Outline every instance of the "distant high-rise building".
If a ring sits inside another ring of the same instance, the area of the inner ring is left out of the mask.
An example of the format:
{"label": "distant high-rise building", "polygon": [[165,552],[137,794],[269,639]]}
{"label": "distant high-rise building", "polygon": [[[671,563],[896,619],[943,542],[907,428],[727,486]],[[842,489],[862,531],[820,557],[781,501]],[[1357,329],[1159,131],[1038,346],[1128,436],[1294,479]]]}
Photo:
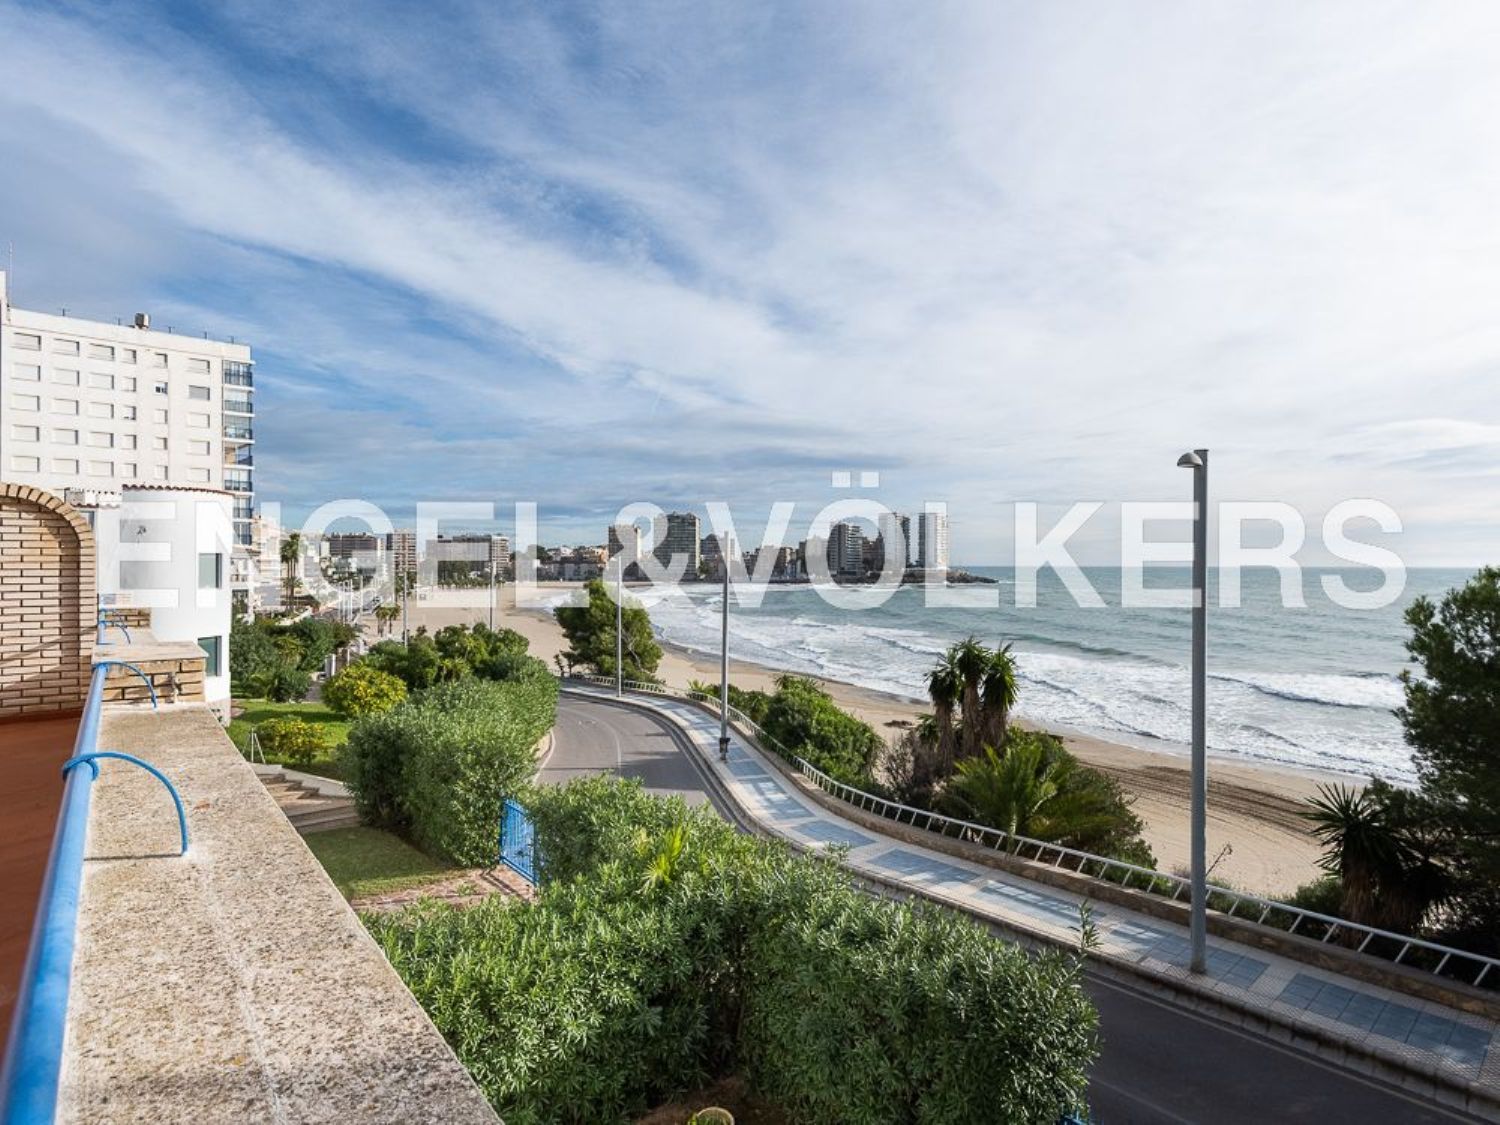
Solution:
{"label": "distant high-rise building", "polygon": [[411,530],[398,530],[389,533],[386,537],[386,548],[390,558],[393,575],[403,575],[416,570],[417,565],[415,532]]}
{"label": "distant high-rise building", "polygon": [[928,512],[923,513],[919,518],[918,552],[917,565],[925,569],[947,570],[949,566],[949,545],[948,518],[946,512]]}
{"label": "distant high-rise building", "polygon": [[636,577],[639,573],[639,561],[641,553],[641,536],[639,528],[632,523],[612,525],[608,528],[607,550],[608,554],[607,568],[610,575],[616,575],[616,567],[623,567],[623,576],[628,577]]}
{"label": "distant high-rise building", "polygon": [[880,548],[874,565],[874,569],[884,569],[888,555],[896,560],[894,565],[903,571],[910,563],[910,542],[911,522],[908,516],[892,512],[880,514],[877,523]]}
{"label": "distant high-rise building", "polygon": [[678,513],[674,512],[655,518],[653,556],[662,568],[672,567],[677,559],[684,559],[682,575],[689,578],[696,577],[699,571],[701,549],[698,516],[693,513]]}
{"label": "distant high-rise building", "polygon": [[859,524],[847,521],[835,525],[831,528],[827,546],[830,568],[833,573],[844,576],[856,576],[864,573],[864,552],[865,534]]}

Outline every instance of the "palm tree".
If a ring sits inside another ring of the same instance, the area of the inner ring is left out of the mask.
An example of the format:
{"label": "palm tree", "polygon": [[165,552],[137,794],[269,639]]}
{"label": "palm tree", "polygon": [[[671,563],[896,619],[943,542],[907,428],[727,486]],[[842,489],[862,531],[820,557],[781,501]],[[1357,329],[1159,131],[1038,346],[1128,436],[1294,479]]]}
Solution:
{"label": "palm tree", "polygon": [[990,662],[991,652],[971,636],[948,650],[960,678],[962,736],[959,754],[966,759],[979,754],[984,743],[984,716],[981,704],[981,686]]}
{"label": "palm tree", "polygon": [[958,762],[956,776],[947,793],[948,800],[968,818],[999,829],[1011,835],[1032,835],[1044,820],[1046,807],[1058,796],[1058,761],[1049,758],[1040,742],[1023,742],[1002,757],[993,747],[985,747],[981,756]]}
{"label": "palm tree", "polygon": [[933,721],[936,727],[936,745],[939,776],[946,776],[952,771],[954,734],[954,711],[961,697],[962,681],[958,668],[954,649],[950,648],[928,674],[927,685],[929,695],[934,707]]}
{"label": "palm tree", "polygon": [[280,560],[283,570],[284,601],[289,605],[295,594],[300,581],[298,574],[301,552],[301,534],[293,531],[283,539],[280,545]]}
{"label": "palm tree", "polygon": [[1343,891],[1341,913],[1351,921],[1379,926],[1383,916],[1382,899],[1386,889],[1399,887],[1408,849],[1391,823],[1386,805],[1368,790],[1358,790],[1341,785],[1319,785],[1317,797],[1308,798],[1309,810],[1303,814],[1312,822],[1312,832],[1327,849],[1319,865],[1339,877]]}
{"label": "palm tree", "polygon": [[983,728],[982,737],[985,744],[1004,751],[1007,739],[1009,714],[1017,700],[1017,690],[1015,664],[1010,645],[1006,644],[992,651],[981,681],[980,690],[983,714]]}

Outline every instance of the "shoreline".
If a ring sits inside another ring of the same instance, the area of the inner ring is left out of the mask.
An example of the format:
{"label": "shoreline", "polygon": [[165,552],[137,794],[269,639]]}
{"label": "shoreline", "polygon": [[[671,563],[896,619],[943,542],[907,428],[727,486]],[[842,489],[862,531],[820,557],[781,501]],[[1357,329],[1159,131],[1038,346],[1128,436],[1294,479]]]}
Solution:
{"label": "shoreline", "polygon": [[[1209,753],[1208,854],[1212,878],[1254,893],[1283,897],[1322,874],[1317,864],[1323,852],[1300,813],[1320,784],[1351,781],[1347,775]],[[1171,872],[1187,866],[1189,765],[1185,752],[1167,747],[1147,748],[1088,732],[1022,721],[1026,725],[1058,735],[1082,763],[1117,778],[1144,824],[1143,835],[1152,848],[1160,870]],[[839,705],[871,725],[887,740],[928,708],[923,703],[842,681],[815,676]],[[532,653],[551,665],[567,644],[549,608],[514,605],[514,586],[500,587],[495,625],[515,629],[527,638]],[[672,688],[685,689],[690,681],[719,682],[718,659],[658,636],[664,654],[657,675]],[[431,632],[448,624],[485,622],[488,608],[437,598],[411,603],[410,628],[425,623]],[[781,670],[731,656],[730,679],[738,687],[771,691]],[[576,584],[558,583],[558,590],[576,589]]]}

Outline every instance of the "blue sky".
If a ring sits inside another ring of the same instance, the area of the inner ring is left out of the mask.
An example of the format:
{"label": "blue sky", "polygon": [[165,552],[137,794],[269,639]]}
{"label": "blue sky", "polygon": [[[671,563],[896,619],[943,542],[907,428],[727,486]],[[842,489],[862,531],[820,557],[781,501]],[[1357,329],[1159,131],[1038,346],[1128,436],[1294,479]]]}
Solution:
{"label": "blue sky", "polygon": [[[402,523],[416,500],[537,500],[546,539],[594,538],[622,503],[727,501],[751,524],[777,499],[797,500],[800,520],[833,499],[830,471],[876,469],[892,507],[947,500],[958,560],[1005,559],[1013,502],[1182,498],[1181,449],[1209,445],[1220,497],[1292,501],[1315,523],[1337,499],[1374,496],[1396,507],[1407,527],[1397,548],[1413,563],[1472,563],[1500,557],[1500,7],[1489,4],[669,4],[270,4],[44,5],[0,3],[0,242],[14,244],[16,303],[107,318],[150,309],[157,323],[252,341],[258,366],[258,490],[294,514],[340,496],[373,499]],[[1086,562],[1111,556],[1108,515],[1079,539]]]}

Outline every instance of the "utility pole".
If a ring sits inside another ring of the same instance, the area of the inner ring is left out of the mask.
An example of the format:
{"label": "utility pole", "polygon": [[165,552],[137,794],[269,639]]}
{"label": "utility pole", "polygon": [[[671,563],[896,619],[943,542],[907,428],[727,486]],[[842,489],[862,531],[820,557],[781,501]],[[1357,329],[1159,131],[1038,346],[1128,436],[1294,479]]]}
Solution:
{"label": "utility pole", "polygon": [[1190,971],[1198,975],[1206,972],[1206,665],[1208,449],[1200,449],[1182,455],[1176,464],[1194,471],[1194,515],[1192,581],[1192,635],[1191,658],[1192,700],[1191,732],[1192,736],[1190,789],[1191,803],[1190,850],[1191,899],[1190,920]]}
{"label": "utility pole", "polygon": [[623,689],[623,552],[616,557],[616,639],[617,697],[622,697]]}
{"label": "utility pole", "polygon": [[729,657],[728,650],[729,628],[730,572],[729,564],[732,542],[726,535],[721,542],[721,568],[723,573],[721,627],[721,653],[720,712],[721,726],[719,740],[719,752],[721,761],[727,761],[729,745]]}

